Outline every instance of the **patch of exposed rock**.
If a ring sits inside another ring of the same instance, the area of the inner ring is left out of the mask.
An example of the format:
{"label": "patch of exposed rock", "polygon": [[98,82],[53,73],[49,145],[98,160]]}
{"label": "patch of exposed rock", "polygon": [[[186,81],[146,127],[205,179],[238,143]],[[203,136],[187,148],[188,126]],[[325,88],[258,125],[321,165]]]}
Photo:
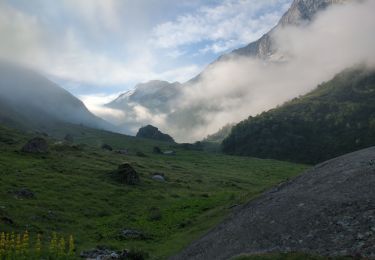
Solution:
{"label": "patch of exposed rock", "polygon": [[373,147],[333,159],[318,165],[298,177],[271,190],[245,205],[237,208],[229,218],[213,229],[200,239],[193,243],[182,252],[170,259],[227,259],[240,254],[253,254],[267,252],[280,252],[297,251],[328,256],[344,255],[349,256],[361,256],[366,258],[375,259],[375,163],[375,147]]}
{"label": "patch of exposed rock", "polygon": [[112,175],[114,179],[122,184],[131,185],[135,185],[140,183],[140,179],[138,174],[132,166],[128,163],[125,163],[120,165],[116,171],[112,172]]}
{"label": "patch of exposed rock", "polygon": [[43,138],[39,137],[35,137],[27,142],[22,148],[21,150],[22,152],[31,153],[47,153],[48,151],[48,145],[47,141]]}
{"label": "patch of exposed rock", "polygon": [[7,193],[13,194],[15,198],[20,199],[31,199],[35,197],[34,193],[30,190],[27,188],[20,188],[22,189],[11,191],[10,191]]}
{"label": "patch of exposed rock", "polygon": [[125,239],[125,240],[129,239],[138,240],[143,240],[147,238],[147,236],[142,231],[131,229],[123,229],[125,230],[121,230],[120,235],[119,234],[120,239]]}
{"label": "patch of exposed rock", "polygon": [[112,151],[113,150],[112,146],[111,146],[108,144],[102,144],[101,148],[105,150]]}
{"label": "patch of exposed rock", "polygon": [[120,251],[116,251],[104,248],[99,247],[94,249],[83,251],[80,253],[80,257],[86,259],[91,260],[91,259],[96,260],[100,260],[119,259],[129,259],[128,256],[128,251],[126,250]]}
{"label": "patch of exposed rock", "polygon": [[170,136],[167,134],[162,133],[159,129],[151,125],[147,125],[139,129],[138,134],[137,132],[136,137],[151,139],[161,141],[174,143],[174,139]]}

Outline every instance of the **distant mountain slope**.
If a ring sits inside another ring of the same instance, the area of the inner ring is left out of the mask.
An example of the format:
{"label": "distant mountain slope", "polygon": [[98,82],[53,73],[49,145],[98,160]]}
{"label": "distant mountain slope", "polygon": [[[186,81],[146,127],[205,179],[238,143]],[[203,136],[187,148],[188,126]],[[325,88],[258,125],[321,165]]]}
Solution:
{"label": "distant mountain slope", "polygon": [[[247,45],[247,46],[237,49],[233,51],[228,55],[223,56],[218,59],[219,61],[224,58],[232,57],[237,55],[242,56],[248,56],[257,57],[262,59],[266,59],[271,58],[277,54],[277,49],[276,48],[273,43],[270,35],[280,28],[290,25],[294,25],[299,26],[303,24],[309,23],[315,16],[319,12],[334,4],[341,3],[348,1],[356,1],[354,0],[294,0],[291,6],[288,11],[284,14],[278,24],[269,32],[264,35],[258,40]],[[278,54],[276,58],[282,57],[282,54]]]}
{"label": "distant mountain slope", "polygon": [[173,101],[182,93],[182,85],[178,82],[170,83],[166,81],[153,80],[148,82],[137,84],[133,89],[122,94],[114,100],[107,104],[106,105],[107,107],[120,110],[124,112],[126,116],[125,122],[121,125],[119,127],[124,133],[133,134],[142,126],[148,124],[156,124],[157,122],[150,121],[150,118],[142,118],[144,114],[149,115],[161,115],[170,113]]}
{"label": "distant mountain slope", "polygon": [[315,167],[296,178],[270,190],[247,204],[237,208],[230,218],[224,221],[201,238],[193,243],[182,252],[171,259],[176,260],[229,259],[240,254],[254,254],[274,252],[303,252],[315,255],[334,256],[349,256],[367,259],[373,259],[375,250],[375,229],[370,227],[375,227],[375,191],[374,187],[375,183],[375,146],[328,161]]}
{"label": "distant mountain slope", "polygon": [[145,83],[137,84],[133,90],[125,92],[113,101],[106,105],[107,107],[119,109],[127,109],[131,108],[134,104],[138,104],[143,106],[150,110],[155,110],[161,112],[168,112],[169,110],[168,102],[172,99],[177,97],[180,92],[181,84],[178,82],[170,83],[166,81],[154,80]]}
{"label": "distant mountain slope", "polygon": [[[167,120],[170,125],[180,125],[179,121],[181,117],[178,113],[178,108],[174,109],[173,105],[175,105],[174,101],[181,96],[182,90],[190,87],[194,84],[203,84],[202,75],[215,65],[228,59],[235,59],[239,57],[255,57],[266,60],[279,61],[283,59],[283,53],[278,53],[276,48],[272,42],[272,33],[282,27],[289,25],[300,25],[305,24],[312,20],[317,13],[325,9],[331,5],[347,1],[357,1],[355,0],[294,0],[289,10],[283,16],[276,27],[256,41],[242,48],[237,49],[230,53],[221,56],[198,75],[183,84],[175,83],[170,83],[163,81],[152,81],[135,86],[134,90],[126,92],[107,105],[108,107],[118,109],[126,113],[123,125],[119,127],[127,133],[135,133],[140,126],[147,124],[152,124],[157,125],[157,122],[152,122],[153,117],[157,117],[160,115]],[[151,115],[148,117],[139,116],[140,110],[144,114]],[[186,128],[195,128],[194,122]],[[192,113],[192,117],[198,117]],[[201,122],[199,118],[195,121]],[[194,110],[202,109],[198,107]],[[178,115],[175,117],[176,111]],[[198,115],[205,113],[199,113],[198,111]]]}
{"label": "distant mountain slope", "polygon": [[110,130],[113,127],[108,123],[92,114],[84,105],[81,101],[65,90],[37,73],[17,65],[2,62],[0,65],[0,96],[1,104],[0,121],[14,127],[29,129],[37,129],[44,128],[46,130],[59,122],[63,122],[76,124],[80,124],[91,127]]}
{"label": "distant mountain slope", "polygon": [[232,132],[222,143],[223,151],[229,154],[243,155],[311,163],[320,162],[330,158],[366,147],[375,145],[375,72],[362,68],[343,71],[330,81],[321,85],[315,90],[308,94],[285,104],[277,108],[261,114],[255,117],[250,117],[232,128]]}

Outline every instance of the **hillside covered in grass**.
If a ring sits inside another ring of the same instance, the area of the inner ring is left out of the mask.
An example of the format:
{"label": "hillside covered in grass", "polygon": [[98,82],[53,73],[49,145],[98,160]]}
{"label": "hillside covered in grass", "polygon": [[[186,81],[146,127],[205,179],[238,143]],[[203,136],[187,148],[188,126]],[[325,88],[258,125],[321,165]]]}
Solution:
{"label": "hillside covered in grass", "polygon": [[[49,238],[53,232],[66,237],[73,235],[76,243],[76,256],[80,251],[99,246],[116,249],[133,249],[147,253],[151,259],[162,259],[178,251],[219,222],[235,207],[253,198],[270,187],[302,172],[307,166],[277,161],[246,158],[222,155],[190,150],[183,146],[153,141],[75,126],[62,128],[51,137],[45,137],[49,146],[49,152],[45,154],[32,154],[21,152],[21,147],[36,134],[26,134],[1,126],[0,133],[0,231],[9,232],[23,232],[27,229],[31,237],[39,233],[45,238]],[[132,186],[125,185],[111,178],[111,174],[123,162],[129,163],[140,175],[140,184]],[[156,145],[163,151],[172,149],[177,154],[169,156],[152,152]],[[143,234],[132,238],[125,238],[121,235],[125,230],[133,230]],[[61,138],[68,133],[74,138],[74,143],[61,142]],[[154,174],[164,175],[164,182],[151,179]],[[112,145],[113,151],[105,150],[100,147],[104,144]],[[126,154],[117,153],[116,150],[127,150]]]}
{"label": "hillside covered in grass", "polygon": [[344,71],[328,82],[322,84],[309,94],[293,100],[279,107],[254,117],[250,117],[232,128],[231,134],[223,141],[222,146],[224,152],[228,154],[245,155],[263,158],[270,158],[308,163],[316,163],[359,149],[375,145],[375,72],[362,67]]}

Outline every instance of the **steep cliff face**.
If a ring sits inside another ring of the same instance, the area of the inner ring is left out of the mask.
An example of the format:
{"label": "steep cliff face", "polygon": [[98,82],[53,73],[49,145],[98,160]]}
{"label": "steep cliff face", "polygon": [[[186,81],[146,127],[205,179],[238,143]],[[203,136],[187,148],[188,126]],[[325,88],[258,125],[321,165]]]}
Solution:
{"label": "steep cliff face", "polygon": [[311,21],[314,17],[319,11],[323,10],[331,5],[345,2],[350,0],[295,0],[292,4],[288,12],[284,14],[279,23],[279,26],[294,25],[299,25],[307,21]]}
{"label": "steep cliff face", "polygon": [[292,4],[288,11],[284,14],[276,27],[274,27],[271,31],[264,35],[258,40],[242,48],[237,49],[228,55],[224,55],[223,57],[230,57],[234,55],[247,56],[251,56],[263,59],[267,59],[277,52],[276,48],[272,42],[271,34],[276,30],[285,26],[294,25],[299,26],[307,23],[311,21],[315,16],[319,12],[334,4],[338,4],[343,3],[349,1],[356,1],[354,0],[295,0]]}

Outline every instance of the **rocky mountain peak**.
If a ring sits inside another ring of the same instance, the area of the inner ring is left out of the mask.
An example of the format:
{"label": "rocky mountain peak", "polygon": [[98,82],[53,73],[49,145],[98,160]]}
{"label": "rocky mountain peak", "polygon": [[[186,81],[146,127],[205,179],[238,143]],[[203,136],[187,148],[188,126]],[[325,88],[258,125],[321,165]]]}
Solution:
{"label": "rocky mountain peak", "polygon": [[331,5],[345,2],[350,0],[294,0],[289,10],[284,14],[279,23],[279,25],[283,26],[290,25],[299,25],[304,22],[312,20],[316,13],[326,8]]}
{"label": "rocky mountain peak", "polygon": [[313,19],[317,13],[323,10],[332,5],[337,4],[343,3],[351,1],[359,1],[357,0],[294,0],[291,6],[288,10],[282,17],[276,27],[256,41],[251,43],[245,47],[234,50],[230,55],[224,55],[223,57],[235,55],[251,56],[263,59],[267,59],[277,52],[275,48],[272,43],[271,34],[274,31],[283,26],[296,25],[298,26],[307,23]]}

